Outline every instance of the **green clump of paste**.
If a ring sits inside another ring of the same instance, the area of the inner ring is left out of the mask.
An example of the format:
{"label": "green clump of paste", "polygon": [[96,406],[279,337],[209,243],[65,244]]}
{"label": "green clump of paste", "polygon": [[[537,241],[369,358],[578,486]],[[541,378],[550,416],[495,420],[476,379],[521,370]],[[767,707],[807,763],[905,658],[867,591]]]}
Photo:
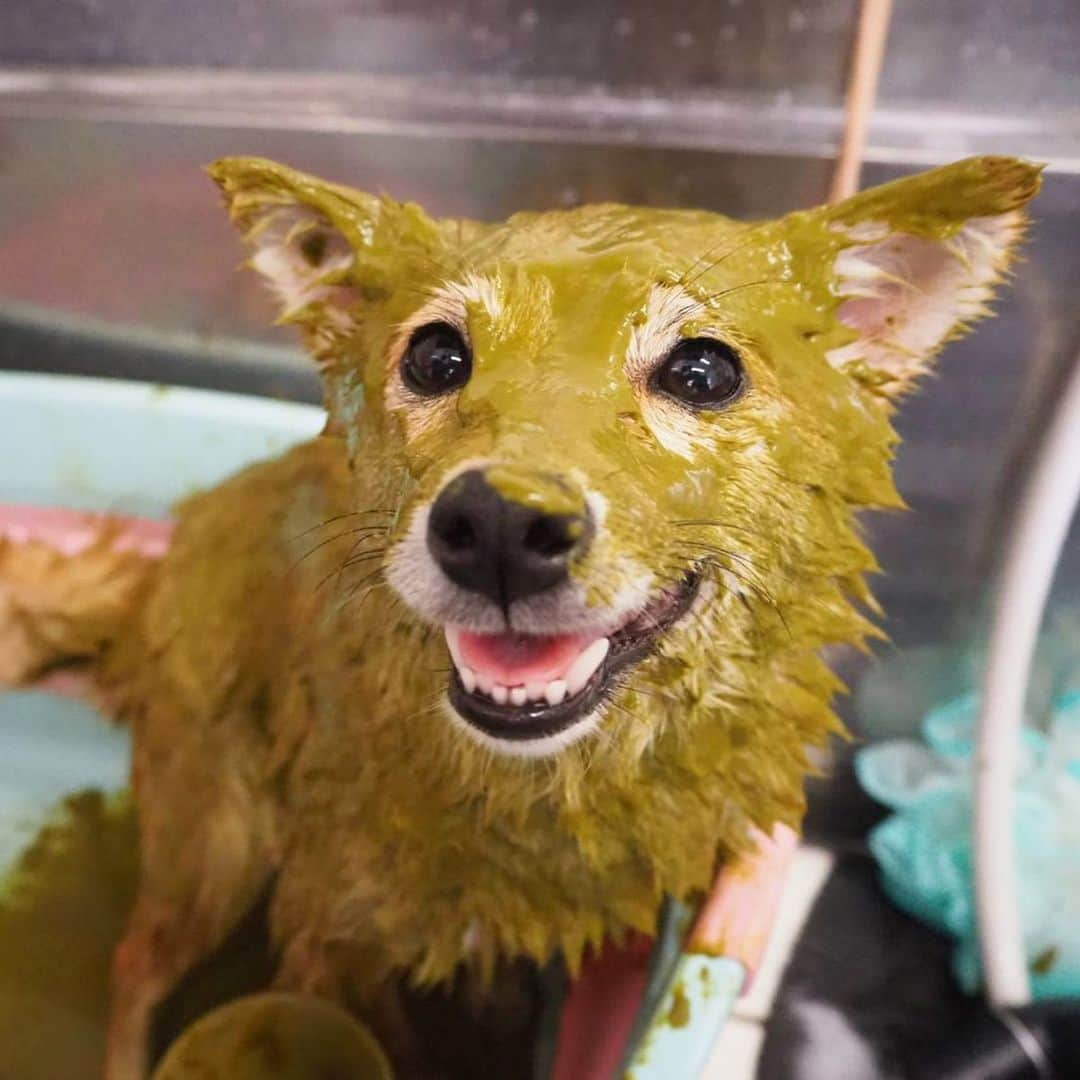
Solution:
{"label": "green clump of paste", "polygon": [[99,1080],[103,1058],[112,952],[121,935],[134,894],[138,869],[135,822],[128,798],[89,791],[69,796],[0,884],[0,1077],[10,1080]]}
{"label": "green clump of paste", "polygon": [[358,1022],[338,1008],[318,999],[283,993],[268,993],[250,996],[213,1011],[191,1027],[173,1047],[153,1075],[153,1080],[346,1080],[393,1080],[387,1059],[372,1035]]}
{"label": "green clump of paste", "polygon": [[691,1018],[690,1004],[684,987],[681,983],[676,985],[673,991],[671,1008],[666,1018],[667,1023],[673,1028],[680,1029],[688,1026]]}

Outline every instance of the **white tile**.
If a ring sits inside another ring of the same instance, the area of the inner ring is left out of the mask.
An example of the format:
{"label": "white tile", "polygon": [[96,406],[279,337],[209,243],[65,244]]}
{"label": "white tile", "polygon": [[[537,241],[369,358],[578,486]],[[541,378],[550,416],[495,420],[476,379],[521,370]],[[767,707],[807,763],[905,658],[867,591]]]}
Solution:
{"label": "white tile", "polygon": [[757,1023],[732,1017],[724,1027],[712,1051],[708,1062],[701,1076],[701,1080],[753,1080],[764,1039],[764,1028]]}

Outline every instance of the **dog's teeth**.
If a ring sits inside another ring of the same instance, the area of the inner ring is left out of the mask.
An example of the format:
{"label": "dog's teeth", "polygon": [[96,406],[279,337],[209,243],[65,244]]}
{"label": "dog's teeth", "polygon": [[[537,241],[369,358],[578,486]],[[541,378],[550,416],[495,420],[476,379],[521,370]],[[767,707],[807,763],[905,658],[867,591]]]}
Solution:
{"label": "dog's teeth", "polygon": [[521,706],[525,704],[527,699],[527,693],[524,686],[518,686],[512,688],[509,693],[510,702],[515,706]]}
{"label": "dog's teeth", "polygon": [[460,666],[457,668],[459,677],[465,690],[469,693],[475,692],[477,685],[477,675],[472,669],[466,666]]}
{"label": "dog's teeth", "polygon": [[570,667],[565,676],[568,694],[573,695],[578,693],[588,682],[605,658],[609,649],[609,638],[600,638],[584,649]]}
{"label": "dog's teeth", "polygon": [[449,652],[456,666],[460,669],[464,666],[461,656],[459,646],[459,631],[456,627],[446,626],[444,632]]}
{"label": "dog's teeth", "polygon": [[492,696],[493,682],[491,677],[482,673],[476,673],[476,685],[479,691],[488,696]]}
{"label": "dog's teeth", "polygon": [[509,696],[509,691],[507,687],[501,684],[493,684],[491,691],[491,696],[496,703],[502,705],[507,703]]}
{"label": "dog's teeth", "polygon": [[525,685],[526,696],[529,701],[538,701],[544,698],[546,684],[543,682],[530,682]]}
{"label": "dog's teeth", "polygon": [[565,699],[567,692],[567,683],[563,680],[554,680],[547,684],[545,690],[545,697],[549,705],[554,706],[559,704]]}

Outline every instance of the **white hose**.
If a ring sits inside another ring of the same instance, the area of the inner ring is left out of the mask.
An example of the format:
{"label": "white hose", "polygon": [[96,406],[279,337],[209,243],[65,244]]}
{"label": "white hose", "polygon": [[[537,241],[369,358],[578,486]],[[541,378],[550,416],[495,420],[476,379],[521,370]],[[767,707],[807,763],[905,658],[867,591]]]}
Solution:
{"label": "white hose", "polygon": [[974,806],[975,895],[981,951],[987,994],[993,1007],[1014,1007],[1030,1002],[1030,985],[1018,903],[1014,816],[1016,777],[1029,672],[1049,590],[1080,495],[1080,356],[1049,427],[1014,520],[996,604],[982,691]]}

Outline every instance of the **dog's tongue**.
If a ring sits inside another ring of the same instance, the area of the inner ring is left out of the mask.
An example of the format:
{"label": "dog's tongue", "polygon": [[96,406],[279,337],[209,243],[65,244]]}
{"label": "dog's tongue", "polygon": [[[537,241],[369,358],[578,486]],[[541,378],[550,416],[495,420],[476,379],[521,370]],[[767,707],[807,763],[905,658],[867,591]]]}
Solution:
{"label": "dog's tongue", "polygon": [[511,633],[483,634],[461,630],[458,637],[458,646],[462,661],[476,672],[506,686],[516,686],[534,682],[545,682],[562,677],[590,639],[579,635],[570,634],[546,636]]}

